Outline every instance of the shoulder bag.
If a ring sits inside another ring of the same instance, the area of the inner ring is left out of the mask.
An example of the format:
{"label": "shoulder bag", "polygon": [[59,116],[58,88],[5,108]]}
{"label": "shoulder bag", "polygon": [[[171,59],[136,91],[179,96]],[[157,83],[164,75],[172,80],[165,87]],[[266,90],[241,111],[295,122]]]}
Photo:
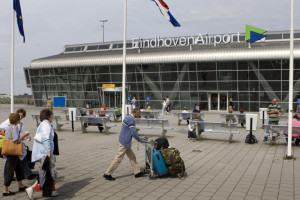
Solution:
{"label": "shoulder bag", "polygon": [[12,139],[12,127],[10,130],[10,133],[7,140],[5,140],[3,144],[1,153],[2,155],[13,156],[22,156],[23,154],[22,148],[23,146],[22,142],[18,143],[15,143]]}

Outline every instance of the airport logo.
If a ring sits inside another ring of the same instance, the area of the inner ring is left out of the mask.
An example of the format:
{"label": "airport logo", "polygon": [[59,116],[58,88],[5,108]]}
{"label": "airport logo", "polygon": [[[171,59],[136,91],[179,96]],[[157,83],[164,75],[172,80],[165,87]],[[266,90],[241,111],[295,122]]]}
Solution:
{"label": "airport logo", "polygon": [[246,25],[246,34],[245,41],[248,42],[253,43],[266,37],[268,35],[262,35],[268,31],[261,29],[248,25]]}

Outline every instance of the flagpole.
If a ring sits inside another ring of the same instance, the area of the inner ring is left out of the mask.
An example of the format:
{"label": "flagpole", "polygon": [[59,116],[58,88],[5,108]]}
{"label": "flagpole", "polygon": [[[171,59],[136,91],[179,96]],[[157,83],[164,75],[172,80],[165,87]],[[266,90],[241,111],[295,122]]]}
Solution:
{"label": "flagpole", "polygon": [[11,113],[15,112],[14,111],[14,34],[15,30],[14,32],[15,22],[15,11],[16,10],[12,9],[13,10],[12,19],[12,32],[11,49]]}
{"label": "flagpole", "polygon": [[124,25],[123,42],[123,63],[122,80],[122,110],[123,120],[125,116],[125,109],[126,91],[125,87],[126,77],[126,41],[127,23],[127,0],[124,0]]}
{"label": "flagpole", "polygon": [[293,104],[293,90],[294,70],[294,0],[291,0],[291,6],[290,33],[290,59],[289,64],[290,62],[289,69],[289,103],[288,122],[288,138],[287,153],[286,158],[290,159],[293,158],[291,146],[292,140],[292,124]]}

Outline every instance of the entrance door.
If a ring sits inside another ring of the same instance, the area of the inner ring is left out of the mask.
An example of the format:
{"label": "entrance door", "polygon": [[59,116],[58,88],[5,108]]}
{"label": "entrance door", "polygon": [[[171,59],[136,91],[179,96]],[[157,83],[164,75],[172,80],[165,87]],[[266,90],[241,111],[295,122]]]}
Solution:
{"label": "entrance door", "polygon": [[218,107],[218,101],[219,103],[218,99],[219,101],[218,93],[210,93],[209,95],[210,99],[209,97],[210,101],[210,106],[209,110],[219,110]]}
{"label": "entrance door", "polygon": [[212,93],[208,93],[209,105],[209,110],[224,111],[228,110],[227,109],[227,99],[228,93],[210,92]]}
{"label": "entrance door", "polygon": [[104,91],[104,97],[103,101],[106,106],[106,107],[111,108],[117,107],[121,107],[121,92],[117,91],[113,91],[113,92],[111,91],[107,92],[109,91]]}

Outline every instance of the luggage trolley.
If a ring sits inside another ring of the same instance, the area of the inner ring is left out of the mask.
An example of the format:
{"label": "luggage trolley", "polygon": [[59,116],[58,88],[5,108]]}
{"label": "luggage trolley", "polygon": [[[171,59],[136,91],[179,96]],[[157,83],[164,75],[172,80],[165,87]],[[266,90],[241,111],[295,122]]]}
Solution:
{"label": "luggage trolley", "polygon": [[145,173],[149,173],[149,178],[150,180],[155,179],[154,169],[153,164],[153,156],[154,144],[155,144],[154,140],[149,141],[151,142],[147,142],[143,143],[145,144]]}
{"label": "luggage trolley", "polygon": [[155,179],[158,175],[162,175],[167,173],[167,168],[164,161],[162,156],[159,151],[157,151],[154,147],[155,143],[154,140],[149,141],[151,142],[146,142],[145,145],[145,173],[149,173],[149,179],[151,180]]}

